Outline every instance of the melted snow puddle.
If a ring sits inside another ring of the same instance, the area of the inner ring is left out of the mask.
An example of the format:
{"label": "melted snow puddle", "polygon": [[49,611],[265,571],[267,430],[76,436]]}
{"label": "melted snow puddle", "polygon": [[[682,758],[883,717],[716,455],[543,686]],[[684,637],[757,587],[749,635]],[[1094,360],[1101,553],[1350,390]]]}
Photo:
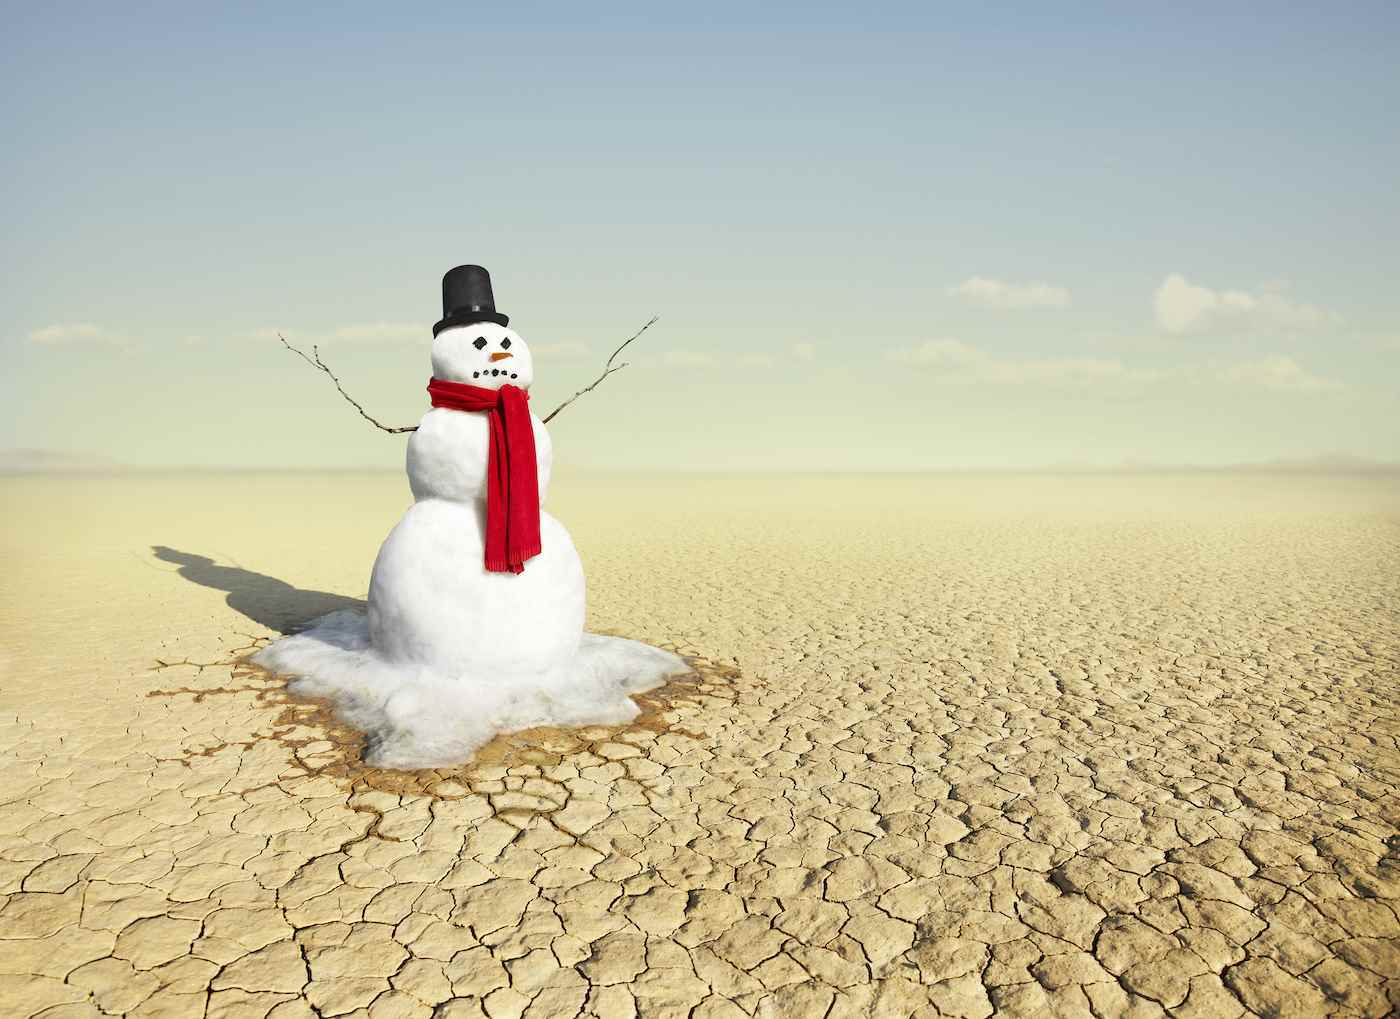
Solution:
{"label": "melted snow puddle", "polygon": [[[247,748],[271,739],[285,746],[294,756],[296,770],[278,781],[321,776],[351,790],[452,799],[473,795],[497,795],[503,790],[524,792],[523,783],[580,754],[605,759],[618,745],[635,747],[645,757],[646,746],[664,735],[697,742],[709,736],[693,726],[697,713],[734,702],[739,669],[696,655],[680,655],[691,671],[629,698],[638,711],[634,718],[622,724],[575,726],[542,725],[495,735],[467,760],[453,765],[406,770],[377,767],[364,759],[370,735],[350,724],[330,698],[294,691],[286,679],[251,661],[261,648],[246,648],[232,660],[235,682],[227,685],[192,685],[149,691],[150,697],[193,696],[197,701],[212,696],[252,693],[260,705],[279,708],[272,733],[238,741],[216,741],[186,757],[212,756],[232,748]],[[510,807],[508,813],[551,813],[545,796],[533,806],[524,800]]]}
{"label": "melted snow puddle", "polygon": [[294,696],[324,698],[344,722],[366,733],[365,761],[372,766],[407,770],[446,767],[465,762],[496,735],[534,728],[625,724],[640,712],[631,695],[657,688],[670,679],[690,673],[692,668],[677,654],[626,638],[584,633],[576,655],[567,664],[544,672],[514,675],[458,676],[444,674],[427,665],[387,660],[371,646],[366,614],[344,609],[315,621],[303,632],[276,641],[252,655],[250,662],[289,678],[288,689]]}

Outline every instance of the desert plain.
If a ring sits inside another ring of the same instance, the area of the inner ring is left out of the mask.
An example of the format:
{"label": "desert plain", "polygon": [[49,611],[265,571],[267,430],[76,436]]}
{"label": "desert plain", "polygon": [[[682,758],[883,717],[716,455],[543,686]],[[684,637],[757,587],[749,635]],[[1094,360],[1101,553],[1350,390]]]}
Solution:
{"label": "desert plain", "polygon": [[671,647],[694,661],[696,675],[642,697],[642,717],[623,728],[531,731],[496,740],[460,768],[380,772],[359,763],[359,735],[242,659],[276,634],[363,599],[375,550],[411,498],[401,475],[286,473],[19,476],[0,479],[0,1017],[521,1017],[1087,1017],[1386,1016],[1400,999],[1400,475],[1238,472],[723,477],[559,474],[547,507],[570,528],[589,575],[589,628]]}

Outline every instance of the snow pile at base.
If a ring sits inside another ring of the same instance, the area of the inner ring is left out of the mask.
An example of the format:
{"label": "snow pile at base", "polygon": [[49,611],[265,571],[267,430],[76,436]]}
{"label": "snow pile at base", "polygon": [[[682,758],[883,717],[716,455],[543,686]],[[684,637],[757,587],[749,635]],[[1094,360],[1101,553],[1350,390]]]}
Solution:
{"label": "snow pile at base", "polygon": [[640,710],[627,694],[648,690],[692,670],[680,656],[636,641],[584,633],[576,657],[566,665],[543,675],[458,677],[440,674],[429,666],[387,661],[371,647],[366,615],[344,609],[318,619],[309,630],[280,640],[253,656],[252,662],[274,672],[296,676],[288,688],[295,695],[328,698],[344,721],[368,734],[365,762],[376,767],[404,769],[440,767],[461,763],[495,735],[543,725],[566,726],[623,724],[636,717]]}

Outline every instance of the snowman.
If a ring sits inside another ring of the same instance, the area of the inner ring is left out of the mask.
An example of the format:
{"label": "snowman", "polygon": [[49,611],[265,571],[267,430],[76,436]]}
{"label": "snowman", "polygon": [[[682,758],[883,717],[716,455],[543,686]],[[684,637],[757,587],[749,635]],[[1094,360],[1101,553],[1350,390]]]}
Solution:
{"label": "snowman", "polygon": [[443,277],[443,318],[432,329],[430,408],[409,440],[405,467],[414,501],[384,541],[371,571],[367,614],[343,610],[318,619],[305,631],[272,643],[253,658],[254,663],[293,677],[292,693],[330,698],[348,721],[367,732],[366,762],[380,767],[436,767],[461,762],[493,735],[540,725],[623,724],[639,712],[629,695],[691,671],[679,656],[635,641],[584,633],[585,579],[577,551],[565,526],[541,508],[550,480],[552,446],[546,426],[527,405],[535,370],[528,346],[495,308],[489,275],[480,265],[454,267]]}

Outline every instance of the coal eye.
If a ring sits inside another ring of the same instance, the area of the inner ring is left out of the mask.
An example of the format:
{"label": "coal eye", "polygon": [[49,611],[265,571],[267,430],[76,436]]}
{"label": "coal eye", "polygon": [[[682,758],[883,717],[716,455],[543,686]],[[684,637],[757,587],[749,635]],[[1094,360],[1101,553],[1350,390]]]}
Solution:
{"label": "coal eye", "polygon": [[484,348],[487,343],[486,339],[483,337],[478,337],[473,344],[475,348],[479,350]]}
{"label": "coal eye", "polygon": [[511,342],[509,338],[505,338],[502,340],[501,347],[503,349],[509,349]]}

